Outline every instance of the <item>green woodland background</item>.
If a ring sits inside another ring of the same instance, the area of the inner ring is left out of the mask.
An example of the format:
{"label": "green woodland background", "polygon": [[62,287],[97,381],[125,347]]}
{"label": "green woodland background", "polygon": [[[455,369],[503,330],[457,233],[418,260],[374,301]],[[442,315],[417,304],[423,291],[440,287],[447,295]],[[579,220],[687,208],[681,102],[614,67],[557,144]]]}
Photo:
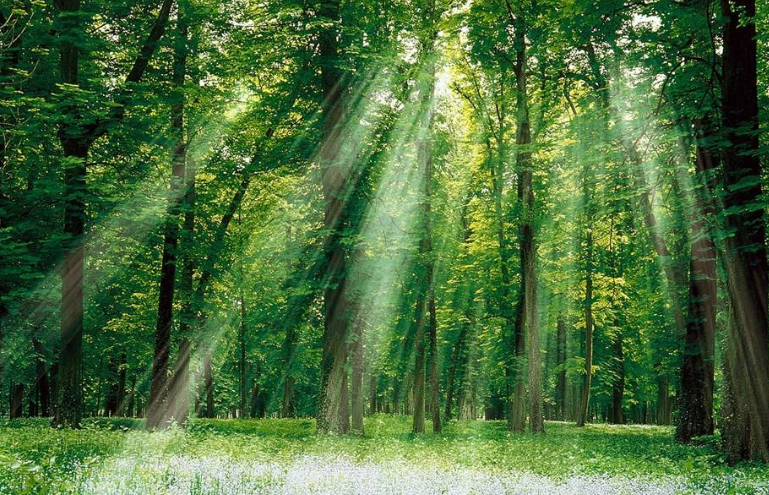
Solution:
{"label": "green woodland background", "polygon": [[[769,448],[769,362],[764,182],[768,96],[769,4],[761,0],[364,0],[131,0],[2,0],[0,18],[0,413],[14,419],[24,416],[53,418],[8,424],[33,428],[96,426],[98,416],[147,418],[127,425],[160,429],[198,418],[316,418],[319,433],[367,433],[369,415],[406,432],[457,432],[456,420],[501,420],[500,431],[577,434],[554,422],[673,425],[654,432],[666,441],[699,442],[721,461],[767,460]],[[196,436],[207,432],[201,419],[189,421]]]}

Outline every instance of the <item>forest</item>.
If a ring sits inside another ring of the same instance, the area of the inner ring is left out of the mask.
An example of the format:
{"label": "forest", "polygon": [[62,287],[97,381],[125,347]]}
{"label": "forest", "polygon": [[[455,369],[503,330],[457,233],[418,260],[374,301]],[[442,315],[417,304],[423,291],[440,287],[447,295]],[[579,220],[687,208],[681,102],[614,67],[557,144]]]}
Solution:
{"label": "forest", "polygon": [[766,230],[769,180],[769,1],[754,0],[0,0],[0,493],[527,494],[769,494],[769,268]]}

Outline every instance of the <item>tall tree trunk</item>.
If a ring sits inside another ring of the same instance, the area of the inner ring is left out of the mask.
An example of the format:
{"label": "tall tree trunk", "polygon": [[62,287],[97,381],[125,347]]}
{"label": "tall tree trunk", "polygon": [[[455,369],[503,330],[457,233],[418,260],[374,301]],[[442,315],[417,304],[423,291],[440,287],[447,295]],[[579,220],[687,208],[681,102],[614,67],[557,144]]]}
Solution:
{"label": "tall tree trunk", "polygon": [[372,370],[369,380],[369,408],[368,415],[370,416],[375,414],[378,412],[377,403],[377,385],[378,381],[377,376]]}
{"label": "tall tree trunk", "polygon": [[168,212],[166,217],[160,280],[158,309],[156,325],[154,354],[147,423],[147,427],[160,427],[167,419],[168,370],[176,277],[180,209],[184,194],[186,158],[187,152],[184,116],[184,85],[186,76],[187,24],[180,9],[177,20],[177,34],[172,77],[174,97],[171,107],[171,126],[175,141],[173,152]]}
{"label": "tall tree trunk", "polygon": [[246,357],[246,308],[243,293],[241,288],[240,306],[241,312],[241,319],[238,334],[239,353],[238,368],[239,400],[238,414],[240,419],[245,419],[246,415],[247,393],[247,381],[246,368],[247,364]]}
{"label": "tall tree trunk", "polygon": [[345,381],[346,341],[348,333],[348,307],[346,291],[347,249],[343,241],[343,230],[349,185],[349,165],[343,156],[344,125],[347,112],[344,77],[339,66],[338,30],[336,22],[340,20],[340,0],[331,0],[323,3],[319,12],[321,17],[334,23],[322,32],[319,40],[321,76],[323,95],[323,120],[321,134],[323,141],[320,152],[320,157],[325,204],[324,217],[324,226],[328,233],[324,243],[326,263],[324,302],[324,325],[317,426],[320,433],[347,433],[348,422],[341,418],[343,387]]}
{"label": "tall tree trunk", "polygon": [[731,460],[754,459],[769,460],[769,352],[767,310],[767,271],[765,219],[762,199],[761,173],[762,169],[759,157],[756,23],[755,0],[722,0],[722,8],[726,21],[724,28],[723,71],[723,124],[729,145],[724,151],[724,179],[727,193],[723,203],[727,211],[726,227],[735,234],[727,239],[726,253],[727,283],[732,308],[725,360],[725,412],[723,434],[725,448]]}
{"label": "tall tree trunk", "polygon": [[363,321],[357,318],[353,330],[353,343],[351,344],[352,360],[351,399],[352,405],[352,422],[351,427],[352,431],[363,434],[364,430],[363,420],[364,412],[364,399],[363,386],[364,358],[363,354],[364,350],[363,341]]}
{"label": "tall tree trunk", "polygon": [[415,347],[414,382],[413,413],[412,433],[417,434],[425,433],[425,413],[424,409],[425,395],[426,354],[424,332],[424,320],[426,303],[425,298],[424,289],[420,289],[416,300],[417,314],[414,331],[415,335],[414,343]]}
{"label": "tall tree trunk", "polygon": [[[61,315],[61,341],[56,416],[53,423],[58,426],[79,427],[83,412],[82,375],[83,297],[83,265],[84,257],[83,240],[85,229],[86,161],[90,142],[83,138],[81,126],[76,123],[84,119],[78,104],[73,102],[65,106],[62,111],[68,118],[61,122],[58,133],[64,154],[64,232],[67,238],[62,274]],[[62,0],[59,4],[60,62],[61,82],[66,85],[79,86],[79,72],[80,50],[77,41],[82,36],[80,0]]]}
{"label": "tall tree trunk", "polygon": [[516,109],[517,133],[516,137],[518,178],[518,197],[520,212],[520,249],[521,283],[515,339],[516,376],[514,394],[516,403],[512,416],[512,425],[514,430],[521,431],[525,428],[525,414],[523,404],[525,392],[522,364],[525,351],[525,336],[528,329],[529,346],[528,361],[530,427],[533,433],[544,433],[544,422],[542,408],[541,355],[539,340],[536,269],[536,252],[534,214],[533,167],[531,147],[532,143],[527,88],[527,72],[528,61],[526,40],[527,26],[523,12],[514,15],[508,2],[509,13],[515,30],[514,42],[516,53],[515,70],[517,97]]}
{"label": "tall tree trunk", "polygon": [[210,352],[206,352],[203,359],[203,393],[205,401],[205,408],[204,413],[202,416],[206,418],[215,418],[213,373],[212,366],[212,357]]}
{"label": "tall tree trunk", "polygon": [[625,424],[623,408],[623,403],[625,388],[625,368],[624,345],[623,332],[619,322],[615,320],[616,334],[613,339],[612,345],[614,354],[614,376],[612,380],[612,396],[611,413],[609,416],[609,422],[615,424]]}
{"label": "tall tree trunk", "polygon": [[[82,379],[83,293],[84,238],[86,215],[86,165],[88,153],[94,141],[108,132],[111,126],[121,121],[125,114],[126,94],[121,94],[106,120],[93,123],[82,112],[82,106],[79,101],[66,101],[62,108],[63,118],[59,125],[58,136],[63,150],[64,184],[64,232],[66,236],[65,253],[62,272],[61,311],[61,344],[57,378],[57,402],[53,424],[57,426],[79,427],[83,412]],[[81,0],[62,0],[55,3],[59,10],[58,40],[59,44],[61,82],[72,87],[80,87],[79,74],[81,44],[85,34],[81,21]],[[126,83],[135,83],[141,80],[158,43],[164,32],[173,1],[164,0],[154,24],[136,59],[126,79]]]}
{"label": "tall tree trunk", "polygon": [[264,394],[261,388],[262,370],[260,363],[257,362],[254,369],[251,391],[250,418],[265,418],[265,412],[266,402]]}
{"label": "tall tree trunk", "polygon": [[657,409],[656,424],[662,426],[671,424],[670,383],[667,377],[661,373],[657,380],[658,395],[657,400]]}
{"label": "tall tree trunk", "polygon": [[467,345],[467,337],[472,323],[468,316],[468,320],[463,323],[453,349],[447,384],[445,410],[444,417],[446,422],[451,421],[454,417],[454,396],[456,387],[457,377],[463,370],[461,360],[466,354],[464,350]]}
{"label": "tall tree trunk", "polygon": [[136,393],[136,384],[137,378],[135,374],[131,377],[131,385],[127,400],[126,413],[125,415],[128,417],[134,417],[135,413]]}
{"label": "tall tree trunk", "polygon": [[[435,297],[434,284],[434,269],[431,269],[429,277],[430,281],[430,287],[428,299],[429,327],[429,348],[430,360],[429,369],[430,391],[430,410],[432,415],[433,429],[433,433],[439,434],[442,430],[440,408],[439,391],[438,362],[437,329],[437,321]],[[431,260],[430,265],[434,264]]]}
{"label": "tall tree trunk", "polygon": [[697,133],[695,190],[691,221],[690,268],[688,299],[688,315],[681,373],[681,394],[679,416],[676,432],[677,440],[688,443],[694,437],[714,434],[713,407],[715,336],[717,292],[716,249],[708,219],[716,217],[713,199],[714,188],[712,171],[717,165],[713,153],[699,141],[708,138],[702,132],[710,133],[700,123],[696,123]]}
{"label": "tall tree trunk", "polygon": [[115,356],[111,356],[108,360],[108,367],[112,380],[108,383],[108,387],[105,406],[105,414],[108,416],[113,417],[117,415],[119,404],[119,363]]}
{"label": "tall tree trunk", "polygon": [[291,368],[292,364],[291,359],[296,340],[296,332],[293,326],[287,328],[284,349],[292,349],[284,354],[286,357],[286,372],[283,385],[283,394],[281,410],[281,417],[287,418],[291,418],[295,416],[294,397],[294,386],[295,382]]}
{"label": "tall tree trunk", "polygon": [[127,357],[125,352],[122,352],[119,357],[118,362],[118,373],[117,396],[117,403],[116,416],[123,416],[124,412],[126,396],[127,364],[126,363]]}
{"label": "tall tree trunk", "polygon": [[[422,110],[425,114],[426,136],[418,145],[421,157],[420,161],[424,169],[424,247],[422,254],[425,258],[426,268],[427,298],[429,358],[430,404],[433,426],[433,433],[441,433],[441,423],[439,401],[439,384],[437,367],[438,361],[437,336],[437,322],[435,292],[435,259],[433,250],[432,219],[432,193],[433,171],[432,131],[434,123],[434,115],[433,104],[435,88],[435,72],[434,47],[428,46],[428,80],[422,100]],[[432,9],[436,8],[433,2]]]}
{"label": "tall tree trunk", "polygon": [[188,159],[186,174],[186,192],[184,202],[184,227],[181,235],[182,245],[182,274],[179,283],[179,291],[182,301],[179,322],[179,329],[180,337],[178,354],[169,386],[169,407],[168,416],[181,425],[185,424],[188,418],[190,405],[189,400],[189,367],[192,348],[192,328],[196,321],[194,306],[194,293],[193,289],[194,263],[193,255],[195,215],[194,211],[195,195],[195,171],[193,162]]}
{"label": "tall tree trunk", "polygon": [[33,338],[33,346],[35,354],[36,382],[36,387],[40,402],[40,406],[38,412],[41,417],[48,417],[50,413],[50,401],[51,387],[49,381],[45,358],[45,350],[42,344],[37,338]]}
{"label": "tall tree trunk", "polygon": [[[586,278],[584,304],[585,326],[585,364],[583,380],[580,397],[576,414],[576,423],[578,427],[584,426],[588,419],[590,391],[592,379],[593,343],[593,259],[594,240],[592,225],[587,225],[585,255]],[[590,198],[586,186],[585,191],[586,198]],[[592,220],[592,215],[588,212],[588,222]]]}
{"label": "tall tree trunk", "polygon": [[[435,88],[435,37],[432,32],[421,43],[421,54],[424,59],[424,72],[418,86],[419,92],[420,136],[416,141],[417,157],[417,165],[421,173],[422,187],[421,219],[423,231],[419,247],[419,263],[424,271],[424,281],[417,299],[417,307],[418,311],[415,344],[416,351],[414,393],[414,419],[413,430],[415,434],[425,432],[425,383],[427,374],[431,384],[430,405],[435,406],[438,400],[437,369],[437,324],[435,312],[435,265],[432,234],[432,183],[433,179],[432,132],[434,121],[433,103]],[[433,431],[438,434],[441,428],[439,411],[433,406]],[[429,2],[426,19],[432,19],[435,12],[435,2]],[[426,367],[428,350],[430,352],[429,371]],[[425,335],[425,318],[427,325],[427,335]],[[428,26],[434,31],[434,26]]]}
{"label": "tall tree trunk", "polygon": [[556,365],[559,369],[556,378],[556,389],[555,393],[556,413],[556,418],[562,421],[566,419],[566,401],[567,379],[565,366],[566,358],[566,344],[567,340],[566,327],[566,321],[563,312],[559,312],[557,321],[556,354]]}

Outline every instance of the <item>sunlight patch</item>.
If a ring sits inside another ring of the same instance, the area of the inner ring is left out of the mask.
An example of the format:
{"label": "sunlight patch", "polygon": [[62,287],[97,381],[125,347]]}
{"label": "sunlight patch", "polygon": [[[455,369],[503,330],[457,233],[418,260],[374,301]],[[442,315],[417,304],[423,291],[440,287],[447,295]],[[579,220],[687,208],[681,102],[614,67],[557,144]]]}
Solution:
{"label": "sunlight patch", "polygon": [[[569,494],[598,495],[671,495],[685,493],[728,493],[729,480],[712,481],[706,486],[694,486],[679,476],[653,480],[605,476],[580,475],[558,480],[523,472],[495,473],[465,468],[445,469],[434,467],[415,468],[402,462],[386,463],[357,463],[342,457],[301,456],[290,464],[239,461],[224,457],[197,458],[175,455],[168,460],[125,457],[109,461],[97,472],[83,476],[79,493],[92,494],[160,493],[167,494],[241,494],[254,493],[276,495],[383,495],[406,494],[429,495],[496,495],[500,494],[521,495]],[[757,487],[755,493],[769,493]]]}

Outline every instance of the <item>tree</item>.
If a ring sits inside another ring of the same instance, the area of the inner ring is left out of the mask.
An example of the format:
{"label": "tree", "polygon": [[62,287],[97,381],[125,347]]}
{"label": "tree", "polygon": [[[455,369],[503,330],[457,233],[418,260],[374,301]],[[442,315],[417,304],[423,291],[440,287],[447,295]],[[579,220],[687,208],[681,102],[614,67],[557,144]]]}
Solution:
{"label": "tree", "polygon": [[731,460],[754,459],[769,460],[769,346],[767,332],[767,290],[769,283],[767,276],[766,241],[763,207],[758,207],[762,193],[758,135],[757,56],[755,14],[755,1],[741,0],[733,3],[722,2],[723,14],[727,21],[724,27],[723,82],[723,126],[728,144],[724,151],[724,165],[726,228],[733,233],[727,240],[726,264],[731,308],[725,364],[724,446]]}

